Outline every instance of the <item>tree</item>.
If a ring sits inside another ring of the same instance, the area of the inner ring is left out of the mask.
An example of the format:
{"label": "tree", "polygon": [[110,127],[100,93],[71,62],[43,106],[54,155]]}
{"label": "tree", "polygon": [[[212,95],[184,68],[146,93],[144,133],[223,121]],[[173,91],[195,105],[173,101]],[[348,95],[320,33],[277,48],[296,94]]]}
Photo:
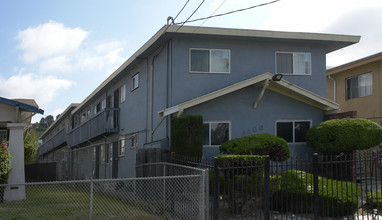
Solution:
{"label": "tree", "polygon": [[31,129],[26,135],[24,139],[24,162],[27,163],[32,163],[36,161],[37,150],[38,146],[38,139],[36,131],[33,129]]}

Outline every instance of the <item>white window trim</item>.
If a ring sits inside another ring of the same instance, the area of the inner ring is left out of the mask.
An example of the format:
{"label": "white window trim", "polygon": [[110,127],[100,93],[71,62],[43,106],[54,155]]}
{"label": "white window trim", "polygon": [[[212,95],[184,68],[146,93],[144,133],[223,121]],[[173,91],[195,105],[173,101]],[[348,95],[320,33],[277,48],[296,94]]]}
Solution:
{"label": "white window trim", "polygon": [[[298,52],[282,51],[276,51],[275,54],[275,70],[276,74],[281,74],[291,76],[311,76],[312,74],[312,54],[309,52]],[[295,54],[310,54],[310,74],[294,73],[286,73],[278,72],[277,67],[277,54],[280,53],[289,53],[294,55]]]}
{"label": "white window trim", "polygon": [[[124,157],[126,153],[126,140],[124,136],[123,138],[121,138],[119,139],[118,148],[118,157]],[[121,148],[122,150],[121,144],[122,140],[124,145],[124,150],[122,154]]]}
{"label": "white window trim", "polygon": [[[349,100],[358,99],[356,98],[361,98],[373,95],[373,72],[371,71],[367,72],[365,72],[361,74],[354,76],[346,78],[345,79],[345,95],[346,101]],[[371,88],[371,93],[370,95],[360,96],[352,98],[349,98],[348,95],[348,88],[347,84],[348,80],[349,80],[360,77],[361,76],[366,74],[371,74],[371,79],[372,83]]]}
{"label": "white window trim", "polygon": [[133,133],[135,134],[131,134],[130,139],[131,145],[130,149],[134,149],[138,147],[138,140],[139,142],[138,137],[138,133]]}
{"label": "white window trim", "polygon": [[[229,135],[228,140],[231,140],[231,121],[227,120],[220,120],[216,121],[203,121],[203,124],[207,123],[211,124],[212,123],[228,123],[229,134],[227,135]],[[216,148],[222,146],[220,145],[212,145],[208,144],[210,145],[203,145],[203,147],[210,148]],[[209,128],[209,140],[211,143],[211,138],[210,125]]]}
{"label": "white window trim", "polygon": [[[310,127],[309,128],[313,127],[312,126],[312,119],[306,119],[308,120],[301,119],[297,119],[299,120],[276,120],[275,123],[274,133],[276,137],[277,135],[277,123],[280,122],[293,122],[293,124],[296,122],[308,122],[310,123]],[[295,130],[293,125],[293,142],[288,142],[288,144],[306,144],[306,142],[295,142]]]}
{"label": "white window trim", "polygon": [[[189,72],[192,73],[201,73],[206,74],[210,73],[215,74],[213,73],[220,74],[231,74],[231,50],[229,49],[221,49],[203,48],[190,48],[189,51]],[[210,64],[209,66],[210,68],[208,72],[200,71],[192,71],[191,68],[191,50],[208,50],[210,54]],[[211,52],[212,50],[217,51],[229,51],[229,65],[228,72],[212,72],[211,69]]]}
{"label": "white window trim", "polygon": [[[140,82],[140,76],[139,78],[140,73],[138,72],[132,76],[131,79],[131,91],[133,91],[139,88]],[[134,79],[136,78],[138,79],[138,84],[136,88],[135,86]]]}
{"label": "white window trim", "polygon": [[120,103],[121,103],[125,102],[126,98],[126,84],[123,84],[120,88]]}

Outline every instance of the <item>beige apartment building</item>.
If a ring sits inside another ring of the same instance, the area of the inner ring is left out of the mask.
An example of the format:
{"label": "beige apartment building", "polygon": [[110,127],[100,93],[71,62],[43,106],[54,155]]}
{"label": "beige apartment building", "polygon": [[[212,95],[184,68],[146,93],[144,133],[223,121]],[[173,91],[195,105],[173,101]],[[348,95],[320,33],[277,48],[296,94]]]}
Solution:
{"label": "beige apartment building", "polygon": [[382,52],[336,67],[327,70],[326,78],[327,86],[327,98],[339,104],[339,108],[336,114],[329,115],[329,118],[342,118],[346,117],[363,118],[371,120],[381,125],[382,125],[382,92],[381,88],[382,84]]}

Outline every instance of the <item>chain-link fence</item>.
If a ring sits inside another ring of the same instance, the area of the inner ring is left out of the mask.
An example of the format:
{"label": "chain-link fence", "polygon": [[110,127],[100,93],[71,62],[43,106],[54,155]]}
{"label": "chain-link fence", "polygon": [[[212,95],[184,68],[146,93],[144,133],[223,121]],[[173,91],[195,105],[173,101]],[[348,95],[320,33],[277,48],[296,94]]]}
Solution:
{"label": "chain-link fence", "polygon": [[[37,183],[28,183],[17,185],[0,185],[0,187],[8,187],[12,188],[25,187],[26,195],[26,199],[21,201],[5,202],[0,203],[0,219],[204,219],[208,218],[208,208],[205,207],[208,202],[208,172],[204,170],[166,163],[156,163],[158,164],[142,165],[137,169],[151,169],[164,171],[163,175],[159,176],[119,179],[95,180],[70,181]],[[170,170],[178,170],[178,175]]]}

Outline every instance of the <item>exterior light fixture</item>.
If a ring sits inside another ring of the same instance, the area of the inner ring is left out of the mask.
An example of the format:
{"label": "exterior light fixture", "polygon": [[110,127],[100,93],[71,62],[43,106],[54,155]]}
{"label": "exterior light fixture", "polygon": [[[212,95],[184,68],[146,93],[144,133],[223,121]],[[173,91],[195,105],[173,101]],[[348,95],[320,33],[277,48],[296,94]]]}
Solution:
{"label": "exterior light fixture", "polygon": [[283,75],[281,74],[274,74],[276,75],[272,76],[272,81],[280,81],[282,79]]}

